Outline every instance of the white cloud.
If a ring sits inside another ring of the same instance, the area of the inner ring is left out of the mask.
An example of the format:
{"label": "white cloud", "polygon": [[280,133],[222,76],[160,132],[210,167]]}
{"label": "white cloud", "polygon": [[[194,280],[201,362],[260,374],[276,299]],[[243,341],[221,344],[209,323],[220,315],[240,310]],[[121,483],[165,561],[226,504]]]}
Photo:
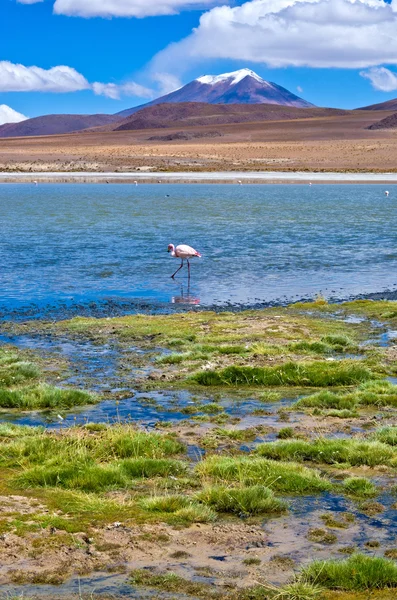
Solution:
{"label": "white cloud", "polygon": [[301,86],[297,86],[297,90],[299,93],[303,93],[304,90],[303,89]]}
{"label": "white cloud", "polygon": [[7,123],[15,123],[23,121],[29,118],[14,110],[8,106],[3,103],[0,107],[0,125]]}
{"label": "white cloud", "polygon": [[159,95],[165,95],[180,88],[182,84],[178,77],[174,75],[169,73],[164,72],[162,73],[152,73],[151,78],[156,81],[159,86]]}
{"label": "white cloud", "polygon": [[132,81],[120,84],[95,82],[91,83],[81,74],[73,68],[66,66],[57,66],[46,70],[36,66],[26,66],[5,61],[0,61],[0,92],[41,92],[62,93],[91,90],[97,95],[102,95],[114,99],[118,99],[122,96],[135,96],[145,98],[153,98],[153,92],[147,88]]}
{"label": "white cloud", "polygon": [[25,66],[21,64],[14,64],[8,61],[0,61],[0,92],[30,92],[34,91],[60,93],[73,92],[90,88],[90,84],[85,77],[72,68],[67,66],[57,66],[46,70],[36,66]]}
{"label": "white cloud", "polygon": [[373,67],[367,71],[363,71],[359,74],[370,81],[374,89],[386,92],[397,90],[397,74],[384,67]]}
{"label": "white cloud", "polygon": [[121,96],[136,96],[144,98],[153,98],[153,91],[134,82],[129,82],[119,85],[112,83],[104,83],[96,82],[91,85],[93,90],[96,95],[102,95],[115,100],[120,99]]}
{"label": "white cloud", "polygon": [[17,0],[17,3],[26,4],[33,4],[42,2],[45,0]]}
{"label": "white cloud", "polygon": [[[54,6],[54,13],[68,16],[91,17],[141,17],[176,14],[185,9],[199,8],[203,8],[220,4],[222,0],[56,0]],[[227,3],[227,0],[223,0],[223,4]]]}
{"label": "white cloud", "polygon": [[197,60],[202,61],[209,59],[233,59],[266,64],[273,67],[295,66],[355,68],[363,68],[387,64],[397,64],[397,0],[388,5],[381,0],[251,0],[238,7],[223,6],[214,8],[201,16],[199,26],[186,38],[179,43],[173,44],[157,55],[152,64],[152,71],[165,71],[170,63],[176,71],[179,64],[179,72]]}

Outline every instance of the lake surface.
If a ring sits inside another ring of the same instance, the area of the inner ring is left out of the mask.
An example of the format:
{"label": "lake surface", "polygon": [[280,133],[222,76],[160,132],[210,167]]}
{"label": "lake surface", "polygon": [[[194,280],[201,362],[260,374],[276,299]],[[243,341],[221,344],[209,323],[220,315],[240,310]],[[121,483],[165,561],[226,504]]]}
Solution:
{"label": "lake surface", "polygon": [[[34,186],[27,184],[0,185],[0,312],[4,316],[15,310],[35,315],[50,309],[54,315],[58,308],[78,313],[95,303],[116,310],[163,309],[193,305],[197,306],[252,305],[277,301],[292,301],[322,293],[328,297],[340,298],[397,287],[397,186],[389,185],[390,196],[386,199],[383,185],[193,185],[183,184],[139,185],[51,184]],[[203,254],[203,259],[192,261],[192,275],[189,288],[186,269],[181,271],[174,282],[170,277],[179,264],[167,254],[168,243],[189,243]]]}

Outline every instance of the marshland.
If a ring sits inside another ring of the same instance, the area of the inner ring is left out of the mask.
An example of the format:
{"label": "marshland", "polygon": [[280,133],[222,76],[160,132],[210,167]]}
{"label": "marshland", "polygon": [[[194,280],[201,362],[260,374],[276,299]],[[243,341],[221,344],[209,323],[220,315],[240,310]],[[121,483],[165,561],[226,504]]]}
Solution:
{"label": "marshland", "polygon": [[[355,231],[345,222],[350,208],[359,201],[359,185],[317,193],[302,188],[302,208],[293,213],[286,208],[299,191],[271,186],[241,224],[233,210],[243,200],[231,191],[209,229],[198,219],[195,223],[207,251],[202,262],[193,263],[189,294],[173,303],[175,283],[169,279],[176,261],[157,258],[157,246],[165,255],[168,242],[184,241],[166,219],[169,199],[151,196],[152,186],[122,189],[119,208],[111,209],[100,187],[97,198],[89,186],[81,199],[81,220],[72,221],[73,187],[61,192],[63,209],[43,220],[43,232],[35,228],[40,210],[55,190],[51,185],[33,202],[36,189],[28,189],[30,217],[17,222],[18,207],[3,204],[4,283],[0,332],[0,583],[3,597],[46,598],[110,597],[251,600],[393,600],[397,589],[396,511],[397,507],[397,301],[371,298],[343,301],[344,296],[393,286],[393,206],[377,186],[360,188],[367,211],[360,213]],[[165,220],[147,231],[149,198]],[[280,209],[278,226],[265,223],[266,211],[275,213],[280,198],[287,202]],[[317,232],[303,239],[315,222],[303,206],[315,208],[320,219]],[[220,241],[233,222],[239,229],[222,250]],[[388,233],[380,213],[389,215],[389,249],[379,250]],[[244,244],[248,230],[261,219],[251,241]],[[210,203],[204,185],[192,192]],[[28,275],[43,267],[43,284]],[[131,295],[123,286],[135,279],[139,282]],[[120,229],[123,214],[135,230]],[[334,218],[334,228],[324,238],[325,224]],[[331,280],[339,282],[339,293],[326,288]],[[16,199],[16,186],[11,186],[3,193]],[[264,306],[273,286],[272,306]],[[173,191],[182,203],[185,190]],[[262,258],[256,255],[263,236]],[[373,249],[368,230],[379,246]]]}

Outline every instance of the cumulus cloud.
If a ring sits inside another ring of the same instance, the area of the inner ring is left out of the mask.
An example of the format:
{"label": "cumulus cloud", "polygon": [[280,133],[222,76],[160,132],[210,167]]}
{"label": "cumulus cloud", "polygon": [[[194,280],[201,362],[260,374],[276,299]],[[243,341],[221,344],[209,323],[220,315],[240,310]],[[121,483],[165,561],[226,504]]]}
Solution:
{"label": "cumulus cloud", "polygon": [[397,74],[384,67],[373,67],[367,71],[363,71],[359,74],[363,77],[367,79],[371,82],[373,88],[380,91],[389,92],[397,90]]}
{"label": "cumulus cloud", "polygon": [[28,119],[28,117],[14,110],[10,107],[4,104],[0,105],[0,125],[7,123],[15,123],[23,121]]}
{"label": "cumulus cloud", "polygon": [[141,17],[176,14],[185,9],[200,8],[212,6],[216,4],[226,4],[228,0],[56,0],[54,6],[54,13],[68,16],[89,17],[102,17],[106,18],[115,17]]}
{"label": "cumulus cloud", "polygon": [[30,92],[34,91],[60,93],[80,91],[91,88],[85,77],[72,68],[67,66],[57,66],[46,70],[36,66],[25,66],[21,64],[15,64],[8,61],[0,61],[0,92]]}
{"label": "cumulus cloud", "polygon": [[73,68],[66,66],[57,66],[46,70],[36,66],[27,66],[20,64],[15,64],[8,61],[0,61],[0,92],[41,92],[62,93],[91,90],[97,95],[102,95],[112,99],[118,99],[122,96],[135,96],[145,98],[150,98],[154,95],[148,88],[131,81],[120,84],[95,82],[91,83],[81,74]]}
{"label": "cumulus cloud", "polygon": [[219,6],[201,15],[199,26],[186,39],[171,45],[155,57],[152,66],[153,71],[164,71],[169,64],[180,65],[180,71],[189,64],[198,60],[215,59],[233,59],[265,64],[272,67],[296,66],[354,68],[364,68],[386,64],[397,64],[397,0],[387,4],[381,0],[251,0],[240,6]]}

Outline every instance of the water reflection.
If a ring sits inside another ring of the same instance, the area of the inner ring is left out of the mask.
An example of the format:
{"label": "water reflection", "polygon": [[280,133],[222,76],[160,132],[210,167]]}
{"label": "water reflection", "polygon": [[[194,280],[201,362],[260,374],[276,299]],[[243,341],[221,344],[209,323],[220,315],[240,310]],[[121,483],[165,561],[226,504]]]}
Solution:
{"label": "water reflection", "polygon": [[171,304],[181,304],[200,305],[200,298],[191,294],[190,285],[190,279],[187,286],[176,282],[175,283],[179,288],[179,294],[171,297]]}

